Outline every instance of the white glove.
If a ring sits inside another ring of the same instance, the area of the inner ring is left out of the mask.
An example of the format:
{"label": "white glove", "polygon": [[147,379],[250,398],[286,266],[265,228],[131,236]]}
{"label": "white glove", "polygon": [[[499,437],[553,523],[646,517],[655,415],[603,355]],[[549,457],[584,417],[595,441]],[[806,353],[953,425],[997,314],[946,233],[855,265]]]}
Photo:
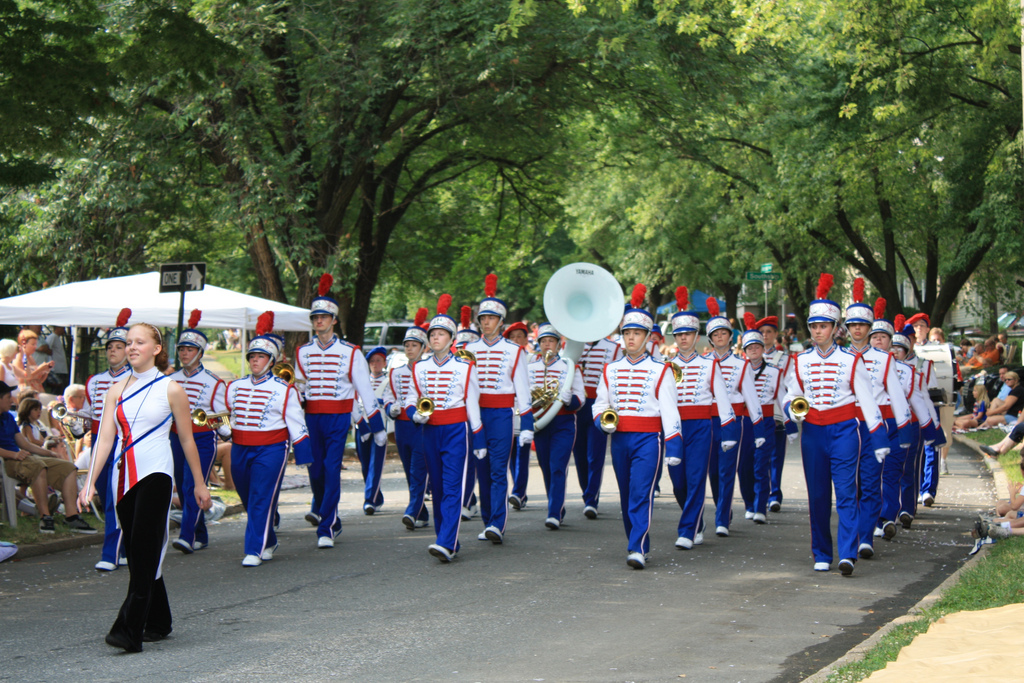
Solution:
{"label": "white glove", "polygon": [[570,390],[570,392],[563,393],[559,395],[558,399],[564,406],[568,406],[571,402],[572,398],[572,394]]}
{"label": "white glove", "polygon": [[618,427],[613,424],[605,424],[601,423],[600,427],[605,433],[610,434],[614,433]]}
{"label": "white glove", "polygon": [[365,433],[361,435],[360,436],[360,442],[364,443],[368,441],[372,435],[371,433]]}
{"label": "white glove", "polygon": [[473,451],[473,453],[477,459],[482,460],[487,456],[487,448],[480,448],[482,449],[477,449]]}
{"label": "white glove", "polygon": [[522,447],[527,445],[533,442],[534,438],[534,432],[530,430],[524,430],[520,432],[518,440],[519,446]]}
{"label": "white glove", "polygon": [[737,445],[737,441],[723,441],[721,445],[722,451],[725,452],[730,450]]}
{"label": "white glove", "polygon": [[766,439],[762,438],[757,438],[754,440],[755,448],[761,448],[764,444]]}
{"label": "white glove", "polygon": [[787,443],[792,443],[796,441],[799,436],[799,433],[794,433],[792,434],[787,434]]}
{"label": "white glove", "polygon": [[373,438],[375,445],[379,447],[384,446],[387,442],[387,434],[386,430],[382,430],[373,434]]}
{"label": "white glove", "polygon": [[400,414],[402,409],[400,405],[396,402],[391,405],[388,411],[389,416],[393,419],[397,419]]}
{"label": "white glove", "polygon": [[424,415],[416,411],[413,415],[412,419],[415,423],[420,424],[426,424],[429,420],[429,415]]}
{"label": "white glove", "polygon": [[672,466],[677,466],[683,463],[682,462],[681,458],[670,457],[672,458],[666,458],[667,465]]}
{"label": "white glove", "polygon": [[876,459],[879,464],[883,463],[886,456],[889,454],[890,450],[889,448],[883,448],[875,450],[875,455]]}

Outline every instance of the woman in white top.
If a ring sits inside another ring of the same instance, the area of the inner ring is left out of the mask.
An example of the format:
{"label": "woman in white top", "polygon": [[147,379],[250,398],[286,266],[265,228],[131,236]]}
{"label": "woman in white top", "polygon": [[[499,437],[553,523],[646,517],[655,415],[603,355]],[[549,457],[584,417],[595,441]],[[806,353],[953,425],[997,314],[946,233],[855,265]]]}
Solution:
{"label": "woman in white top", "polygon": [[184,389],[158,370],[159,361],[167,356],[159,331],[151,325],[137,322],[127,333],[127,357],[133,373],[111,387],[106,395],[95,458],[90,469],[89,484],[80,494],[80,504],[87,505],[96,493],[95,480],[112,448],[116,436],[120,439],[112,474],[115,489],[117,518],[123,533],[130,573],[128,594],[106,639],[107,644],[132,652],[141,652],[143,640],[158,640],[171,633],[171,614],[161,571],[162,561],[166,552],[173,471],[173,460],[168,436],[173,418],[189,466],[196,481],[195,498],[202,509],[209,509],[211,502],[192,435],[189,402]]}
{"label": "woman in white top", "polygon": [[16,403],[20,392],[19,384],[24,373],[17,374],[12,363],[19,350],[18,343],[12,339],[4,339],[0,341],[0,381],[12,387],[12,395]]}

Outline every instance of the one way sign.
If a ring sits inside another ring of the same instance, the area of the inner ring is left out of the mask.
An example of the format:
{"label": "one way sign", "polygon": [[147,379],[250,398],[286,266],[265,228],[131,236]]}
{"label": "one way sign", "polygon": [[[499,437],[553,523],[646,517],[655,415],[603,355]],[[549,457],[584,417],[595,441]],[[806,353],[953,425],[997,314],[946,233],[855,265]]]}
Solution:
{"label": "one way sign", "polygon": [[206,272],[206,264],[201,262],[195,263],[181,263],[161,264],[159,293],[200,291],[204,289]]}

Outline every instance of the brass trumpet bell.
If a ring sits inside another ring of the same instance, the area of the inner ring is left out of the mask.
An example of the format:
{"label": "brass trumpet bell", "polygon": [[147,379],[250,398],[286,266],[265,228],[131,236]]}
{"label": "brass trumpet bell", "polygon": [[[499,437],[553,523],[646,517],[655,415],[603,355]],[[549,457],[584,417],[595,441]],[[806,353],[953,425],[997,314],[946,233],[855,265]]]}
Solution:
{"label": "brass trumpet bell", "polygon": [[430,397],[423,396],[418,399],[416,405],[416,412],[420,415],[430,417],[435,409],[435,403]]}
{"label": "brass trumpet bell", "polygon": [[682,368],[674,363],[669,362],[668,364],[673,374],[676,385],[682,381],[683,377],[683,373]]}
{"label": "brass trumpet bell", "polygon": [[619,416],[616,410],[609,408],[600,413],[600,424],[605,427],[610,426],[617,426],[619,421]]}
{"label": "brass trumpet bell", "polygon": [[204,427],[214,427],[220,425],[229,414],[227,412],[211,414],[198,408],[192,411],[191,415],[193,423],[197,426]]}
{"label": "brass trumpet bell", "polygon": [[295,376],[294,367],[288,363],[279,363],[274,365],[271,371],[274,375],[282,379],[290,384],[294,382]]}
{"label": "brass trumpet bell", "polygon": [[790,413],[795,418],[803,418],[809,413],[810,407],[809,401],[804,396],[799,396],[790,401]]}
{"label": "brass trumpet bell", "polygon": [[464,348],[458,348],[454,353],[455,357],[471,363],[475,363],[476,359],[475,354],[468,350]]}
{"label": "brass trumpet bell", "polygon": [[63,420],[66,418],[81,418],[86,420],[87,416],[81,413],[69,410],[65,404],[58,404],[52,408],[51,414],[59,420]]}

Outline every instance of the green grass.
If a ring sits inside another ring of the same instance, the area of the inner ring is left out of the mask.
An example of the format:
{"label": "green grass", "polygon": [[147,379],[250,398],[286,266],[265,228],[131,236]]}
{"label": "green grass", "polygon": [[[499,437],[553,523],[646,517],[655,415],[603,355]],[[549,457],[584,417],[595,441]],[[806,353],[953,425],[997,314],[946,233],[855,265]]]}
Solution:
{"label": "green grass", "polygon": [[[999,457],[999,461],[1009,481],[1019,483],[1024,482],[1024,477],[1021,473],[1020,467],[1021,457],[1021,451],[1014,449]],[[1007,434],[999,429],[991,429],[983,431],[969,432],[960,435],[981,444],[993,446],[1005,438]]]}
{"label": "green grass", "polygon": [[[55,527],[55,534],[44,534],[39,532],[39,517],[25,517],[19,515],[17,528],[13,528],[5,524],[0,527],[0,540],[11,542],[21,545],[27,545],[50,540],[82,535],[78,533],[70,531],[64,523],[64,517],[60,515],[54,515]],[[85,514],[84,518],[98,533],[102,533],[103,525],[93,514]]]}
{"label": "green grass", "polygon": [[1000,541],[989,549],[987,556],[971,569],[961,574],[960,579],[931,606],[922,612],[920,618],[894,628],[860,660],[840,668],[828,677],[828,683],[850,683],[863,680],[873,672],[883,668],[897,657],[901,649],[910,643],[917,635],[926,631],[933,622],[948,614],[963,611],[975,611],[1024,602],[1024,538],[1016,537]]}
{"label": "green grass", "polygon": [[236,377],[240,377],[245,374],[241,368],[242,363],[240,351],[236,350],[231,351],[225,350],[209,350],[205,352],[205,356],[217,361],[225,366],[229,372],[233,373]]}

